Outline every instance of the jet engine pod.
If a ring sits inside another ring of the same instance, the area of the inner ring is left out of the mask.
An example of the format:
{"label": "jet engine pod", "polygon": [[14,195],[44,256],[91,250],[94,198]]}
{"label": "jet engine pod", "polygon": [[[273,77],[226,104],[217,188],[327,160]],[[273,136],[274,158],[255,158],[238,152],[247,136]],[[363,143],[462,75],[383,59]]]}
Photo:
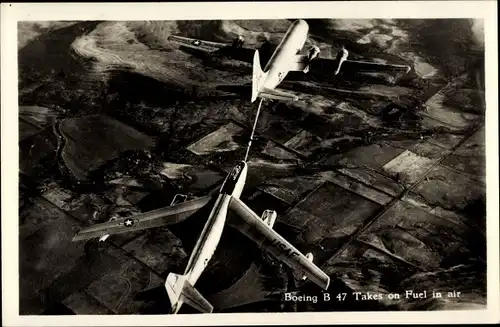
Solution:
{"label": "jet engine pod", "polygon": [[175,195],[170,205],[171,206],[182,203],[188,200],[188,196],[183,194],[179,194],[181,193]]}
{"label": "jet engine pod", "polygon": [[[313,262],[313,257],[314,257],[312,253],[310,252],[306,254],[306,258],[308,261]],[[304,280],[308,279],[307,278],[306,274],[305,276],[304,274],[301,279]]]}
{"label": "jet engine pod", "polygon": [[106,239],[111,235],[107,234],[105,234],[99,238],[99,242],[103,242],[107,240]]}
{"label": "jet engine pod", "polygon": [[270,228],[273,228],[273,226],[276,220],[277,216],[277,215],[276,211],[272,210],[265,210],[263,213],[261,218],[265,224],[266,223]]}

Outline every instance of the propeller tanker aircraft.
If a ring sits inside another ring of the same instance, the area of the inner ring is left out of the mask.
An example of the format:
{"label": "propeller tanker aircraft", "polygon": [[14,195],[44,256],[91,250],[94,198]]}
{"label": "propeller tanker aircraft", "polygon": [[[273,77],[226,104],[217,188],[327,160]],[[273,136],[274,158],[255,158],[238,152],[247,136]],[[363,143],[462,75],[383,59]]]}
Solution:
{"label": "propeller tanker aircraft", "polygon": [[335,59],[318,58],[320,50],[317,46],[312,46],[306,55],[298,54],[304,46],[308,37],[309,26],[305,20],[296,20],[290,27],[263,69],[260,63],[259,50],[243,48],[244,39],[239,35],[231,44],[212,42],[178,36],[169,36],[169,40],[180,44],[184,47],[190,48],[200,52],[223,56],[251,63],[253,64],[251,99],[252,103],[258,98],[263,98],[279,100],[290,100],[294,101],[299,98],[295,95],[275,89],[285,78],[289,72],[316,72],[320,73],[331,72],[333,76],[338,75],[343,68],[363,72],[387,72],[408,73],[411,68],[407,65],[386,64],[364,61],[347,60],[349,52],[344,48],[339,51]]}
{"label": "propeller tanker aircraft", "polygon": [[[176,204],[174,197],[173,205],[137,215],[124,218],[116,219],[80,230],[74,237],[73,241],[85,240],[95,238],[104,241],[109,235],[118,234],[180,223],[211,202],[215,199],[215,203],[188,261],[183,275],[171,273],[167,276],[165,286],[171,305],[171,313],[177,313],[184,302],[203,313],[209,313],[213,312],[213,306],[193,287],[211,259],[218,245],[225,225],[227,224],[238,230],[302,276],[309,279],[322,288],[326,290],[330,282],[330,278],[312,262],[313,258],[312,253],[303,254],[279,234],[273,230],[277,215],[275,210],[265,210],[260,217],[239,199],[245,185],[248,167],[246,160],[255,128],[255,124],[244,161],[239,161],[229,173],[218,192],[214,192],[206,196]],[[234,213],[227,219],[228,210]]]}

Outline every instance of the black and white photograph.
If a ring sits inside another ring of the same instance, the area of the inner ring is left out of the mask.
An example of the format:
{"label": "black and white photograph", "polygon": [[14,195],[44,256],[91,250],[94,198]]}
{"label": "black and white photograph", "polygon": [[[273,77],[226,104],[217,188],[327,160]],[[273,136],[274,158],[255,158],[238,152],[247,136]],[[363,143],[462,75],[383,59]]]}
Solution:
{"label": "black and white photograph", "polygon": [[[2,281],[17,289],[16,317],[120,316],[124,315],[164,317],[166,323],[175,315],[200,319],[219,314],[229,314],[386,312],[487,312],[499,284],[488,284],[488,269],[498,265],[498,252],[494,261],[487,260],[492,234],[498,251],[498,212],[488,212],[491,188],[498,192],[498,179],[487,171],[487,144],[497,148],[498,126],[490,140],[490,123],[497,124],[498,108],[487,99],[488,79],[497,68],[487,66],[485,48],[498,46],[487,42],[485,31],[493,23],[479,14],[449,18],[444,4],[443,17],[388,17],[360,18],[318,10],[317,15],[294,13],[275,20],[262,15],[241,19],[238,13],[195,19],[148,19],[138,14],[132,19],[110,19],[97,14],[86,19],[17,19],[14,32],[17,75],[8,79],[15,107],[1,107],[10,111],[15,121],[2,120],[2,135],[12,125],[18,134],[12,137],[16,180],[7,192],[16,194],[18,202],[9,204],[15,214],[2,213],[2,222],[12,221],[17,229],[2,228],[3,258],[16,246],[15,258],[8,258],[18,274]],[[2,165],[7,157],[2,144]],[[253,11],[265,4],[252,3]],[[333,9],[336,3],[323,3]]]}

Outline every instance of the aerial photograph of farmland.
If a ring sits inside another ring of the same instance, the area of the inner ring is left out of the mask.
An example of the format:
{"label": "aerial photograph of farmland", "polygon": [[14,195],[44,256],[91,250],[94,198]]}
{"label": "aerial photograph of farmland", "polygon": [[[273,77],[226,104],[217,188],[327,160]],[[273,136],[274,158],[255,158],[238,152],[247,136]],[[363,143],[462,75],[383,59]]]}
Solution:
{"label": "aerial photograph of farmland", "polygon": [[[17,23],[19,158],[19,315],[85,315],[198,313],[465,310],[486,308],[486,241],[485,78],[483,20],[469,19],[305,19],[292,17],[279,20],[54,21],[21,21]],[[431,290],[442,293],[442,297],[431,296]],[[389,298],[387,294],[400,294],[399,299]]]}

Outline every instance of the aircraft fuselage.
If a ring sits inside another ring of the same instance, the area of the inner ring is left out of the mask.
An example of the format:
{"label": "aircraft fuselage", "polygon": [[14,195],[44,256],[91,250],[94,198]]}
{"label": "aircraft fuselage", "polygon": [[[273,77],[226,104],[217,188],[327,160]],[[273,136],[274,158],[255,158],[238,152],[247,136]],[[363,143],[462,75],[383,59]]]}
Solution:
{"label": "aircraft fuselage", "polygon": [[295,55],[302,49],[307,39],[309,27],[307,23],[303,20],[296,20],[290,27],[263,70],[267,75],[265,80],[262,85],[264,87],[270,89],[274,89],[286,76],[290,70],[290,62]]}
{"label": "aircraft fuselage", "polygon": [[242,161],[237,164],[228,175],[221,189],[217,199],[207,221],[191,255],[184,274],[191,285],[194,285],[204,270],[215,251],[220,240],[225,223],[228,209],[231,197],[239,198],[245,185],[247,173],[247,164]]}

